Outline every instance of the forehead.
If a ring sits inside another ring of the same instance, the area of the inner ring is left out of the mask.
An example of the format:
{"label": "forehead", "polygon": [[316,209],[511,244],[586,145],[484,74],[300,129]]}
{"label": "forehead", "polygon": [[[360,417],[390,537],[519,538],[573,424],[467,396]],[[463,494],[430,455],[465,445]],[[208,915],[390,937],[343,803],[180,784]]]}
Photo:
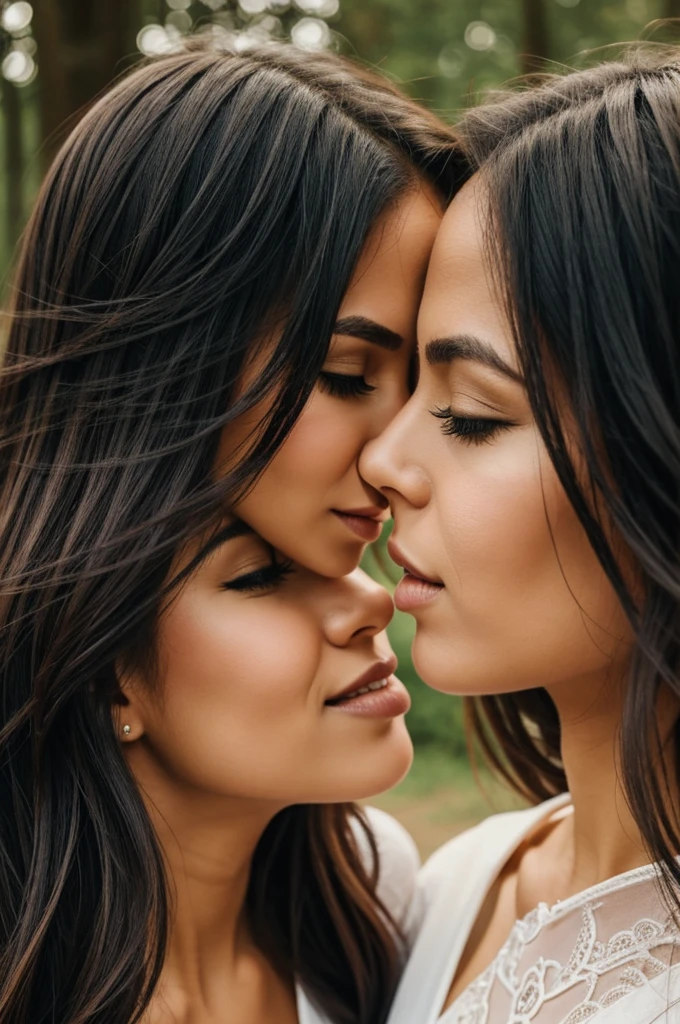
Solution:
{"label": "forehead", "polygon": [[424,185],[407,193],[395,206],[391,206],[378,220],[369,235],[360,256],[341,307],[341,317],[368,309],[371,317],[401,334],[413,333],[418,305],[420,300],[428,262],[442,215],[441,205],[431,189]]}
{"label": "forehead", "polygon": [[456,195],[445,214],[436,239],[428,271],[418,323],[418,336],[421,345],[432,339],[459,334],[479,336],[492,345],[507,362],[515,363],[515,349],[510,326],[502,304],[494,288],[484,246],[484,228],[487,201],[484,187],[475,175]]}
{"label": "forehead", "polygon": [[433,260],[474,265],[481,261],[482,224],[487,205],[486,192],[476,176],[466,183],[455,196],[445,212],[433,252]]}

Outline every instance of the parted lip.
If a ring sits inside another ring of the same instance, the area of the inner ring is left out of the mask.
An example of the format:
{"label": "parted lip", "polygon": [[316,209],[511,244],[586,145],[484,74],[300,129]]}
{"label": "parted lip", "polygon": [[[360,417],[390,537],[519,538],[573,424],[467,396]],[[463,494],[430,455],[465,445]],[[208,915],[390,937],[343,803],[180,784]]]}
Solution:
{"label": "parted lip", "polygon": [[347,509],[333,509],[333,511],[342,515],[353,516],[360,516],[382,522],[389,518],[389,507],[383,508],[376,505],[359,508]]}
{"label": "parted lip", "polygon": [[388,553],[393,561],[404,569],[408,574],[433,585],[443,586],[441,581],[428,576],[418,568],[404,556],[394,540],[391,537],[387,544]]}
{"label": "parted lip", "polygon": [[336,701],[353,692],[372,683],[387,679],[397,668],[398,660],[395,655],[391,655],[388,659],[377,662],[348,686],[327,698],[326,703],[330,701]]}

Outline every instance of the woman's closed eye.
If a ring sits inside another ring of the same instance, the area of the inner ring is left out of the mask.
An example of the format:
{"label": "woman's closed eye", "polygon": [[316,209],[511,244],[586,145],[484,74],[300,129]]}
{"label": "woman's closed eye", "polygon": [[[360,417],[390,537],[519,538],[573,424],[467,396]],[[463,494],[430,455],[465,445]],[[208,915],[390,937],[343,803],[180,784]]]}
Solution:
{"label": "woman's closed eye", "polygon": [[469,444],[480,444],[491,441],[501,432],[517,425],[511,421],[485,417],[462,416],[455,413],[450,406],[445,408],[436,408],[432,411],[432,415],[441,420],[443,433],[448,436],[454,436]]}
{"label": "woman's closed eye", "polygon": [[222,583],[222,589],[242,593],[256,593],[274,589],[288,576],[294,571],[293,562],[273,560],[269,563],[258,567]]}
{"label": "woman's closed eye", "polygon": [[375,390],[375,386],[368,383],[363,375],[355,374],[345,374],[327,371],[322,371],[319,377],[319,385],[323,391],[334,397],[345,398],[361,397],[369,394]]}

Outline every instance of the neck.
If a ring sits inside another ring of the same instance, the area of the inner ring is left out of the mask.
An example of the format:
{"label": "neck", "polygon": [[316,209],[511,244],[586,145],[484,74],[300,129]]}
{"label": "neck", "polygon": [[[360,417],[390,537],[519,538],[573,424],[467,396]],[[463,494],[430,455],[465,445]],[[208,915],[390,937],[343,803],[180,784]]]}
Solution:
{"label": "neck", "polygon": [[166,777],[139,744],[129,752],[129,761],[139,785],[163,852],[167,870],[170,907],[170,921],[165,962],[159,988],[168,993],[182,993],[184,1000],[200,1003],[210,1002],[208,993],[203,990],[204,979],[217,975],[226,980],[236,978],[244,956],[254,955],[245,912],[245,904],[253,855],[264,830],[280,807],[253,801],[207,796]]}
{"label": "neck", "polygon": [[[649,863],[641,832],[632,815],[623,788],[619,749],[619,736],[623,710],[624,686],[621,681],[609,677],[584,680],[582,685],[565,687],[561,692],[552,693],[561,722],[562,757],[573,805],[573,815],[565,819],[560,829],[565,896],[580,891],[614,876]],[[659,725],[663,738],[670,733],[677,719],[678,709],[676,700],[669,695],[659,702]],[[672,744],[666,744],[668,779],[675,779]],[[677,806],[677,792],[671,792],[668,798]]]}

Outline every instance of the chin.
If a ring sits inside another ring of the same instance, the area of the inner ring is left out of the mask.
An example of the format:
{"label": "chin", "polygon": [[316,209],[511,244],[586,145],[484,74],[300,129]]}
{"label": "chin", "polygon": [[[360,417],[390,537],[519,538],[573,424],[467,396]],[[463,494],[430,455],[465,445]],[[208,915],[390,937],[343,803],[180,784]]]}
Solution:
{"label": "chin", "polygon": [[[403,720],[394,723],[390,738],[390,751],[382,749],[374,760],[375,768],[367,766],[365,772],[360,774],[360,780],[354,788],[354,795],[346,798],[352,801],[370,798],[391,789],[404,779],[412,766],[414,753],[411,739]],[[358,768],[361,763],[361,758],[357,754],[356,763]]]}
{"label": "chin", "polygon": [[433,690],[458,696],[470,693],[470,680],[468,675],[458,667],[450,649],[445,643],[434,641],[417,628],[412,648],[412,661],[417,674],[423,683]]}
{"label": "chin", "polygon": [[402,720],[397,729],[389,730],[392,734],[388,743],[381,743],[380,748],[365,756],[359,751],[353,751],[349,762],[352,767],[351,774],[344,765],[342,776],[337,785],[329,785],[321,800],[317,799],[312,802],[337,803],[351,803],[369,799],[389,790],[401,782],[408,772],[413,762],[413,744]]}
{"label": "chin", "polygon": [[421,633],[417,633],[412,648],[412,659],[414,667],[421,681],[431,689],[457,697],[498,696],[513,693],[543,685],[540,681],[531,682],[529,673],[521,672],[507,660],[492,657],[485,661],[483,650],[474,646],[463,652],[466,656],[456,658],[456,652],[444,642],[434,641]]}

